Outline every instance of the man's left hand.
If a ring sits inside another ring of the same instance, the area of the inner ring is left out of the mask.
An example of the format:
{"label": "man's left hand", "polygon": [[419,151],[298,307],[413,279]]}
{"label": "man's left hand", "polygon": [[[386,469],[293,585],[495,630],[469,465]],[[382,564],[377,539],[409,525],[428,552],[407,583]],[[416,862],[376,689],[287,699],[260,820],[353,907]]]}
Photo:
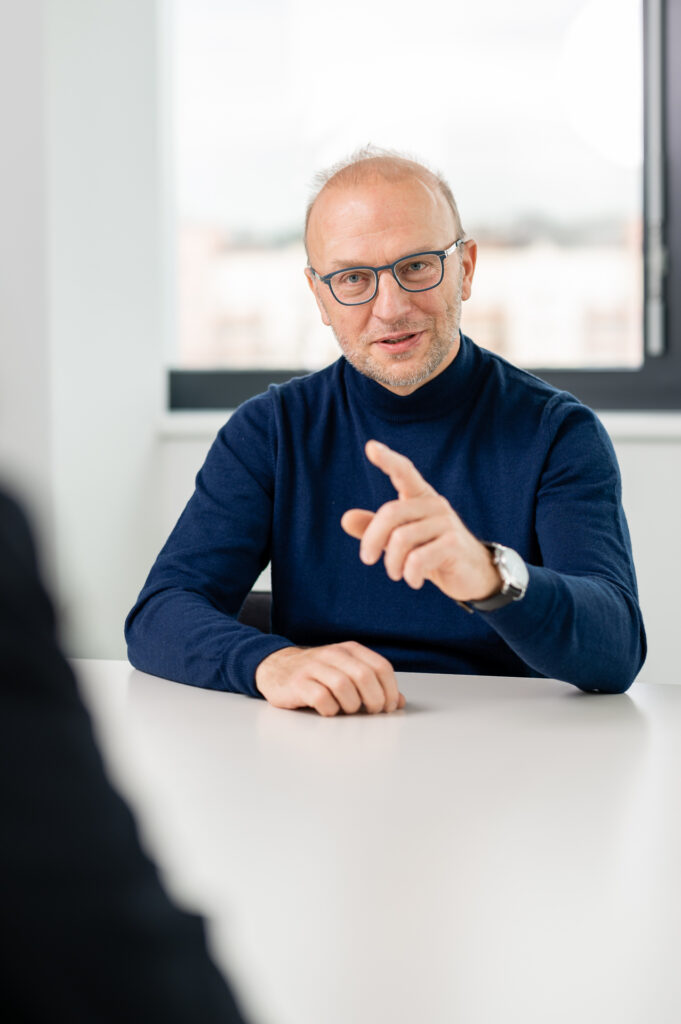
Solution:
{"label": "man's left hand", "polygon": [[374,513],[363,509],[350,509],[342,516],[341,525],[348,534],[360,540],[360,558],[367,565],[376,564],[383,553],[386,572],[393,581],[403,580],[414,589],[420,589],[428,579],[448,596],[457,601],[482,600],[500,591],[501,579],[488,550],[467,528],[447,500],[425,481],[409,458],[372,439],[365,447],[367,458],[389,477],[398,494],[397,499],[386,503]]}

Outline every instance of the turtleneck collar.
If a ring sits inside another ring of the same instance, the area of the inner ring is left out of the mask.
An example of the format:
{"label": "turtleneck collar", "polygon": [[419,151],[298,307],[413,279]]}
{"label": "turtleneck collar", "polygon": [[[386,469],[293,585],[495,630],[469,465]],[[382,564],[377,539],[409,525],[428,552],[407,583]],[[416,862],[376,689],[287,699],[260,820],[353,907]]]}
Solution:
{"label": "turtleneck collar", "polygon": [[346,361],[344,367],[348,390],[367,409],[382,419],[404,422],[439,418],[452,413],[456,409],[468,404],[474,394],[473,382],[475,377],[476,347],[470,339],[460,332],[460,346],[456,357],[444,371],[408,395],[399,395],[360,373]]}

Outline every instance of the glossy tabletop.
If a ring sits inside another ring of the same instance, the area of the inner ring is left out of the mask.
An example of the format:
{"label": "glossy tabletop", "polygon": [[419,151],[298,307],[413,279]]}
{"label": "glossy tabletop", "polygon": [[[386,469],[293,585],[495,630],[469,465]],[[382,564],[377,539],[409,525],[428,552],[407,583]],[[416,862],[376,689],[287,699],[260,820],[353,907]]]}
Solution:
{"label": "glossy tabletop", "polygon": [[402,712],[323,719],[310,711],[278,711],[260,700],[188,687],[136,672],[125,662],[74,661],[113,778],[137,812],[144,838],[175,897],[207,917],[214,956],[224,967],[255,1024],[635,1024],[678,1024],[681,1014],[681,685],[640,684],[623,696],[586,695],[561,682],[510,678],[401,674],[400,683],[409,703]]}

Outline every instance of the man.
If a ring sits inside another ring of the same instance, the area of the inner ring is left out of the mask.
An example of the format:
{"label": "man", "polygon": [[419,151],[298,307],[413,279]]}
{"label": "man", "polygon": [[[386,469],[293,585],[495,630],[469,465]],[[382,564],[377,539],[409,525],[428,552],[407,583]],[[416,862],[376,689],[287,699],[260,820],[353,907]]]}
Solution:
{"label": "man", "polygon": [[71,1024],[130,1021],[242,1023],[243,1019],[225,982],[207,953],[202,921],[173,907],[162,887],[156,869],[141,849],[131,812],[107,781],[85,708],[78,695],[75,680],[56,643],[52,608],[39,580],[31,538],[24,517],[15,503],[0,491],[0,802],[3,836],[0,846],[0,890],[3,913],[0,1012],[7,1021],[67,1021]]}
{"label": "man", "polygon": [[[420,165],[394,154],[366,151],[322,177],[306,221],[307,278],[324,323],[333,328],[344,358],[318,373],[274,387],[240,407],[221,430],[198,476],[193,496],[154,566],[126,624],[130,661],[140,669],[190,683],[262,696],[280,708],[310,706],[325,715],[359,710],[390,711],[403,706],[394,670],[554,676],[586,690],[621,692],[630,685],[644,659],[645,642],[616,460],[607,435],[594,415],[575,399],[485,351],[459,332],[461,303],[470,297],[478,249],[465,235],[447,183]],[[239,609],[255,578],[272,560],[272,634],[266,635],[236,621]]]}

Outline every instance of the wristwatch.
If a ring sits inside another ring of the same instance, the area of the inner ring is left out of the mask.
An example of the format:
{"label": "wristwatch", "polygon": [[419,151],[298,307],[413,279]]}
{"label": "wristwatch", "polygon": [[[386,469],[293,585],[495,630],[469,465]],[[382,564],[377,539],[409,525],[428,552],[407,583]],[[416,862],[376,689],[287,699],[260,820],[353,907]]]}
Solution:
{"label": "wristwatch", "polygon": [[480,611],[491,611],[496,610],[512,602],[521,600],[524,596],[529,582],[529,573],[523,558],[514,550],[495,542],[483,542],[492,554],[492,559],[500,574],[502,581],[502,585],[499,592],[486,599],[469,602],[473,609]]}

